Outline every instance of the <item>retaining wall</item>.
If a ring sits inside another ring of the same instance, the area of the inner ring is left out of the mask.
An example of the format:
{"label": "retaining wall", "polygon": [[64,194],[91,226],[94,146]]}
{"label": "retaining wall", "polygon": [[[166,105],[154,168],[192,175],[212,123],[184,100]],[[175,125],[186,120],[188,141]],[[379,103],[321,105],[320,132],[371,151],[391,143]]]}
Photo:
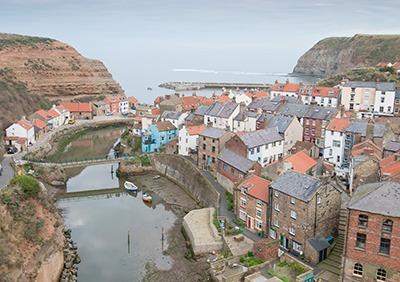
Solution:
{"label": "retaining wall", "polygon": [[218,206],[219,198],[219,194],[211,184],[191,162],[181,156],[172,154],[154,154],[153,167],[162,174],[179,184],[182,188],[186,189],[188,193],[204,207],[214,207]]}

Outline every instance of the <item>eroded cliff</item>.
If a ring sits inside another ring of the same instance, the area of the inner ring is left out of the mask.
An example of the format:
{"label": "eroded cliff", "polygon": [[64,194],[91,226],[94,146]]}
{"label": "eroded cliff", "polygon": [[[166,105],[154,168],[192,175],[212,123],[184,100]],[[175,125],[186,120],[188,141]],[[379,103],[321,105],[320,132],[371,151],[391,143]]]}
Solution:
{"label": "eroded cliff", "polygon": [[400,62],[400,35],[364,35],[360,34],[353,37],[332,37],[321,40],[303,55],[299,59],[293,71],[295,73],[299,73],[324,77],[338,74],[352,69],[363,68],[376,65],[381,62]]}

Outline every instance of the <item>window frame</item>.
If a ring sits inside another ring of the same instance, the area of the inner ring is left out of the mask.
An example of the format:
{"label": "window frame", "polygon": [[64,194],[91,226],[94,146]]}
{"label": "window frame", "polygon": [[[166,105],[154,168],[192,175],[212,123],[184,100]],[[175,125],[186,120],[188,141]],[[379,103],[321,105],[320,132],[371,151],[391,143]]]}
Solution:
{"label": "window frame", "polygon": [[363,265],[360,263],[355,263],[353,266],[353,275],[356,276],[362,277],[363,275]]}
{"label": "window frame", "polygon": [[376,276],[376,280],[380,282],[382,282],[386,281],[387,275],[387,273],[385,269],[381,268],[380,267],[377,271]]}
{"label": "window frame", "polygon": [[365,250],[366,246],[367,235],[363,233],[357,233],[356,238],[356,248],[358,249]]}
{"label": "window frame", "polygon": [[368,222],[369,218],[368,215],[363,214],[359,214],[358,219],[358,226],[361,227],[367,228],[368,226]]}
{"label": "window frame", "polygon": [[391,233],[392,233],[393,229],[393,221],[389,219],[384,219],[382,225],[382,232]]}
{"label": "window frame", "polygon": [[[379,247],[379,254],[390,255],[390,249],[391,243],[391,239],[385,238],[381,238],[380,244]],[[387,248],[387,253],[386,251]],[[385,241],[387,242],[384,242]],[[387,246],[384,246],[385,245]]]}

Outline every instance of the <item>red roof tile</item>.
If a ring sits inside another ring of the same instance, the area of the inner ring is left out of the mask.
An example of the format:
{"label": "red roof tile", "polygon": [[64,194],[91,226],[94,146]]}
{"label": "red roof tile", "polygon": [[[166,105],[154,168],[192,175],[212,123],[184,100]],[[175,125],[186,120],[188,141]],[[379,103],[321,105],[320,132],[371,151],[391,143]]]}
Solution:
{"label": "red roof tile", "polygon": [[349,123],[350,123],[348,119],[339,118],[335,118],[329,125],[327,128],[327,130],[339,132],[345,132],[345,131],[349,125]]}
{"label": "red roof tile", "polygon": [[156,115],[160,115],[160,109],[156,108],[157,109],[152,109],[152,114]]}
{"label": "red roof tile", "polygon": [[37,113],[45,119],[47,120],[51,119],[48,117],[50,116],[49,113],[48,113],[42,109],[39,110],[35,112]]}
{"label": "red roof tile", "polygon": [[29,121],[25,120],[22,120],[18,121],[18,124],[26,130],[28,130],[32,128],[33,126],[33,124]]}
{"label": "red roof tile", "polygon": [[378,150],[382,152],[383,152],[383,149],[378,146],[371,141],[369,140],[367,141],[365,141],[360,143],[353,146],[352,149],[354,149],[364,144],[367,144],[374,147]]}
{"label": "red roof tile", "polygon": [[46,123],[39,119],[35,119],[37,120],[33,121],[33,124],[41,129],[45,128],[47,124],[48,123]]}
{"label": "red roof tile", "polygon": [[385,180],[399,173],[400,173],[400,161],[396,161],[398,162],[395,162],[382,168],[381,167],[381,172],[382,180]]}
{"label": "red roof tile", "polygon": [[391,163],[395,160],[395,156],[393,155],[391,156],[386,158],[379,162],[379,166],[382,167],[384,167]]}
{"label": "red roof tile", "polygon": [[63,106],[71,112],[92,112],[93,108],[91,103],[61,103],[59,104]]}
{"label": "red roof tile", "polygon": [[187,132],[191,135],[196,135],[202,132],[206,127],[207,126],[203,125],[201,126],[197,126],[187,127]]}
{"label": "red roof tile", "polygon": [[53,109],[52,109],[47,112],[54,118],[58,117],[59,116],[61,115],[56,111]]}
{"label": "red roof tile", "polygon": [[[337,88],[321,87],[317,87],[315,88],[314,88],[311,94],[311,96],[329,97],[335,98],[337,97],[339,93],[339,89]],[[334,94],[329,94],[329,93],[333,93]]]}
{"label": "red roof tile", "polygon": [[268,201],[269,185],[271,182],[261,177],[254,175],[253,175],[246,180],[244,182],[240,187],[244,186],[245,187],[250,187],[247,193],[249,195],[254,197],[254,198],[262,200],[262,201],[267,203]]}
{"label": "red roof tile", "polygon": [[128,97],[128,99],[129,100],[135,103],[139,101],[138,100],[132,96]]}
{"label": "red roof tile", "polygon": [[300,151],[293,155],[290,155],[284,159],[287,161],[291,163],[292,167],[293,170],[298,172],[305,173],[317,164],[317,162],[306,154],[304,152]]}

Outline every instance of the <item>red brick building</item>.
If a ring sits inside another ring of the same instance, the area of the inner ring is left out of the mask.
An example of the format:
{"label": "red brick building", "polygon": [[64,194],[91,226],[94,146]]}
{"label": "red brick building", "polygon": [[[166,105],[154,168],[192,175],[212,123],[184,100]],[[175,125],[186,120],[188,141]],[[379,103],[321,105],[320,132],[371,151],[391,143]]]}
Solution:
{"label": "red brick building", "polygon": [[377,281],[400,281],[400,207],[399,203],[400,193],[400,182],[385,181],[385,182],[372,183],[359,186],[356,191],[348,206],[347,215],[347,223],[345,233],[344,250],[342,262],[342,273],[343,281],[364,281],[368,282]]}
{"label": "red brick building", "polygon": [[325,130],[331,120],[337,115],[338,111],[337,109],[326,107],[315,106],[304,116],[303,133],[303,141],[306,142],[316,144],[317,147],[322,148],[324,145],[324,140]]}
{"label": "red brick building", "polygon": [[269,224],[269,185],[271,182],[256,175],[251,175],[240,185],[235,188],[234,195],[234,212],[238,218],[244,222],[247,227],[263,234],[268,234]]}

